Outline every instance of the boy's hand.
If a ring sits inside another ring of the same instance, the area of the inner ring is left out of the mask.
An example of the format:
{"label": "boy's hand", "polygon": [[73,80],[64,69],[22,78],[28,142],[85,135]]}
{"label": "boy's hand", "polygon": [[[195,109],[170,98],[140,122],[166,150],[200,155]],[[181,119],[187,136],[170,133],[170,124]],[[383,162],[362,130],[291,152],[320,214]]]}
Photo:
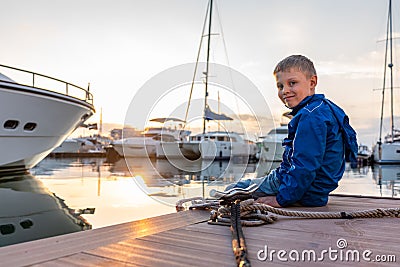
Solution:
{"label": "boy's hand", "polygon": [[261,197],[256,200],[255,202],[258,203],[269,205],[273,207],[281,208],[279,207],[281,207],[277,201],[276,198],[276,196],[264,196],[266,197]]}

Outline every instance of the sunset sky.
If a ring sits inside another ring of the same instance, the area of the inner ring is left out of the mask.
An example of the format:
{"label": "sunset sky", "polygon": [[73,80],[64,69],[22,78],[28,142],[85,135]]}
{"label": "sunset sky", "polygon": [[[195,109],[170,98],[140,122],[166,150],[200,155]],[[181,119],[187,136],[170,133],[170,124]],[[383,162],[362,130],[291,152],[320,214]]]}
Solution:
{"label": "sunset sky", "polygon": [[[96,109],[103,112],[103,122],[123,124],[129,105],[141,87],[159,73],[179,65],[195,62],[207,6],[209,0],[120,0],[116,1],[106,0],[65,1],[43,0],[0,0],[2,14],[0,18],[2,37],[0,56],[0,63],[56,77],[84,87],[89,83],[94,96]],[[218,0],[216,4],[213,32],[219,34],[212,37],[213,45],[210,61],[228,66],[244,75],[259,89],[277,121],[286,110],[277,98],[274,78],[271,73],[277,62],[290,54],[304,54],[314,61],[319,77],[317,92],[322,93],[342,107],[348,114],[359,135],[359,140],[370,145],[377,139],[380,112],[381,92],[377,89],[382,87],[384,54],[388,1],[382,0],[283,0],[279,1],[265,0]],[[400,29],[400,0],[393,0],[393,10],[395,37]],[[393,63],[396,72],[400,69],[396,58]],[[99,118],[99,111],[90,121],[95,123]],[[395,113],[400,115],[400,106],[395,104]],[[395,86],[400,76],[396,73]],[[396,48],[400,40],[394,40]],[[394,57],[400,56],[394,49]],[[386,124],[384,133],[390,128]]]}

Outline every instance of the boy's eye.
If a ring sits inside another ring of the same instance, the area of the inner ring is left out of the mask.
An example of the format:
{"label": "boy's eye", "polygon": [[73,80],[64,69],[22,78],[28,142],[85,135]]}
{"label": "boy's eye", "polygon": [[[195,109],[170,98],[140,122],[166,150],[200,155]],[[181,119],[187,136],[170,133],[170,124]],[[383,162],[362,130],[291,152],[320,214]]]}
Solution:
{"label": "boy's eye", "polygon": [[292,81],[291,81],[288,83],[290,87],[293,87],[294,86],[296,82]]}
{"label": "boy's eye", "polygon": [[281,84],[277,84],[277,88],[280,90],[284,89],[283,88],[283,85]]}

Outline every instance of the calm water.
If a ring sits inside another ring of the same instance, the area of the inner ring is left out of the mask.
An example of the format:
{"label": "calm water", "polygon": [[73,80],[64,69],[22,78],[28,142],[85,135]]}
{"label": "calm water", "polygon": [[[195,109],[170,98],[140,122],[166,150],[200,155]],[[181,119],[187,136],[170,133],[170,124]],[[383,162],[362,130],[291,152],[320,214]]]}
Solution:
{"label": "calm water", "polygon": [[[0,178],[0,196],[3,204],[0,209],[0,246],[92,228],[97,228],[174,212],[176,200],[196,196],[208,196],[209,191],[214,188],[221,190],[228,184],[242,177],[259,177],[277,165],[269,163],[242,163],[238,161],[194,162],[169,162],[165,160],[129,159],[127,164],[124,159],[114,163],[107,163],[105,159],[94,158],[90,159],[55,159],[47,158],[31,170],[30,174]],[[338,189],[334,193],[371,196],[398,197],[400,190],[400,166],[366,166],[355,170],[347,169]]]}

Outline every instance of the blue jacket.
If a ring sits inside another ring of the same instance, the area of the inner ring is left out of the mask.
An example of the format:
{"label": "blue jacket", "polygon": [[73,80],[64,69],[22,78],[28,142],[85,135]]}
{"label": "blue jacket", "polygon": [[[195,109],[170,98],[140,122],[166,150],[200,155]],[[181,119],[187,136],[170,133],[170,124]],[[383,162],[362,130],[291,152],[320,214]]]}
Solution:
{"label": "blue jacket", "polygon": [[348,118],[343,110],[325,98],[324,94],[317,94],[307,97],[290,112],[294,116],[288,126],[289,131],[288,136],[283,142],[284,149],[283,160],[279,167],[276,170],[276,176],[280,182],[279,189],[276,199],[281,206],[287,206],[297,202],[306,206],[323,206],[327,204],[329,193],[336,189],[345,169],[345,156],[352,161],[356,160],[357,147],[356,134],[349,124]]}

